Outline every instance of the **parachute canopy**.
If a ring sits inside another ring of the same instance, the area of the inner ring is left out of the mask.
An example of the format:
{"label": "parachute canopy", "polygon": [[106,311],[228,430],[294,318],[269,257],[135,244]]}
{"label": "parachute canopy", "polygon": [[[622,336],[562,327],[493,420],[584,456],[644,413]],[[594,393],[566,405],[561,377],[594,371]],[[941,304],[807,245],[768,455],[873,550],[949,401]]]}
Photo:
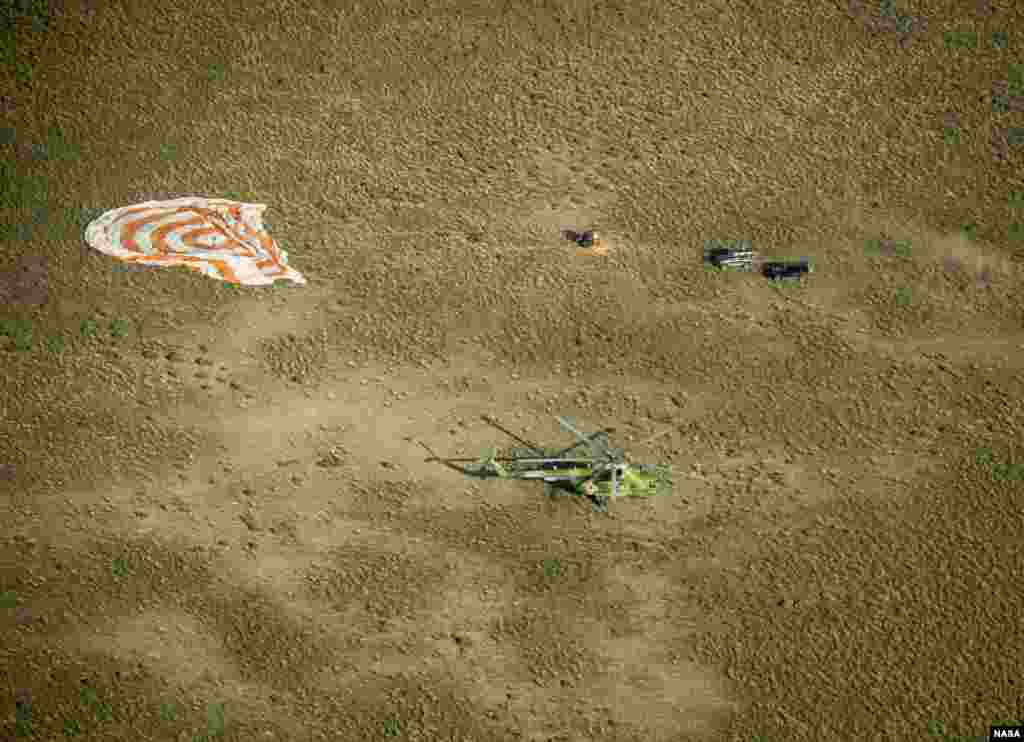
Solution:
{"label": "parachute canopy", "polygon": [[150,201],[108,211],[90,223],[85,230],[85,240],[92,248],[125,262],[153,266],[182,266],[226,282],[248,285],[269,285],[278,280],[289,280],[301,285],[306,283],[305,277],[287,265],[287,254],[270,236],[264,228],[261,216],[267,205],[200,197],[185,197],[167,201]]}

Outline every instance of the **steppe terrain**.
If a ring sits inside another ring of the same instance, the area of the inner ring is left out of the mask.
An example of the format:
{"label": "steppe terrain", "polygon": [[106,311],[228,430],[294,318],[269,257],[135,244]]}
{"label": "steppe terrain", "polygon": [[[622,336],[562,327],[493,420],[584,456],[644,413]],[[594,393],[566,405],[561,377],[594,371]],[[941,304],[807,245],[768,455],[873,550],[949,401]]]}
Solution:
{"label": "steppe terrain", "polygon": [[[752,742],[986,740],[989,724],[1024,716],[1024,9],[1016,2],[659,2],[640,0],[293,2],[21,2],[2,27],[0,241],[0,738],[42,740],[311,740]],[[180,269],[129,269],[83,244],[83,225],[107,208],[184,195],[231,197],[268,204],[267,222],[309,284],[240,289]],[[616,502],[605,516],[576,499],[548,500],[530,483],[476,482],[425,460],[419,442],[454,456],[508,443],[479,419],[484,413],[544,444],[567,440],[552,416],[569,415],[589,430],[609,425],[637,461],[674,465],[672,497]],[[711,239],[748,239],[763,256],[810,258],[815,270],[798,285],[777,286],[755,273],[718,273],[700,263]],[[612,245],[607,256],[580,256],[558,237],[562,228],[597,228]]]}

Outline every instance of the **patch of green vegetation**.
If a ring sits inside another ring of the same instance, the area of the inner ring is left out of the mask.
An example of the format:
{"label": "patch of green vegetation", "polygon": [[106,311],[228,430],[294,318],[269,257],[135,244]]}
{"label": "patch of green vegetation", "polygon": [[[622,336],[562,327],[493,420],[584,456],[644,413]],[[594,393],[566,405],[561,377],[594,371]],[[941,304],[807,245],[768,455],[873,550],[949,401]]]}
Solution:
{"label": "patch of green vegetation", "polygon": [[1010,66],[1007,73],[1005,88],[1001,82],[993,86],[992,106],[995,111],[1004,113],[1010,111],[1013,105],[1013,98],[1024,97],[1024,64],[1019,63]]}
{"label": "patch of green vegetation", "polygon": [[949,31],[944,34],[945,44],[950,48],[962,48],[974,50],[978,46],[978,38],[976,33],[972,31]]}
{"label": "patch of green vegetation", "polygon": [[223,65],[218,63],[210,66],[207,71],[208,80],[216,82],[224,80],[226,77],[226,69]]}
{"label": "patch of green vegetation", "polygon": [[90,709],[98,721],[109,721],[113,719],[113,709],[110,703],[101,701],[95,689],[88,687],[83,687],[80,692],[80,698],[82,703]]}
{"label": "patch of green vegetation", "polygon": [[961,130],[957,127],[950,127],[946,126],[943,131],[943,139],[945,143],[951,145],[960,143],[961,138]]}
{"label": "patch of green vegetation", "polygon": [[560,561],[557,559],[548,559],[543,562],[543,569],[546,576],[550,578],[556,577],[560,575],[562,571],[562,567]]}
{"label": "patch of green vegetation", "polygon": [[19,351],[26,351],[31,349],[33,340],[33,329],[31,323],[26,320],[0,320],[0,335],[6,336],[13,339],[15,349]]}
{"label": "patch of green vegetation", "polygon": [[119,577],[125,577],[129,572],[127,561],[122,558],[114,559],[112,566],[112,570],[115,575]]}
{"label": "patch of green vegetation", "polygon": [[6,591],[0,594],[0,609],[10,609],[16,607],[18,603],[18,601],[16,593],[12,591]]}
{"label": "patch of green vegetation", "polygon": [[61,126],[52,124],[47,131],[45,142],[32,144],[29,148],[29,155],[32,160],[53,161],[67,161],[79,159],[80,153],[78,146],[72,143],[67,139]]}
{"label": "patch of green vegetation", "polygon": [[46,30],[49,20],[49,8],[46,0],[5,0],[0,6],[0,64],[14,67],[16,80],[26,81],[31,79],[32,71],[31,65],[17,58],[17,39],[16,24],[19,19],[26,20],[34,30]]}
{"label": "patch of green vegetation", "polygon": [[47,347],[50,352],[57,354],[61,353],[65,348],[65,338],[61,335],[53,335],[47,339]]}
{"label": "patch of green vegetation", "polygon": [[1024,145],[1024,127],[1010,127],[1006,133],[1006,138],[1009,145],[1014,146]]}
{"label": "patch of green vegetation", "polygon": [[992,467],[993,473],[996,478],[1002,481],[1024,481],[1024,464],[1019,464],[995,463]]}
{"label": "patch of green vegetation", "polygon": [[976,237],[978,229],[978,224],[973,222],[963,226],[962,230],[967,238],[967,239],[972,240]]}
{"label": "patch of green vegetation", "polygon": [[27,241],[36,236],[38,227],[43,227],[41,236],[45,238],[58,239],[66,233],[66,223],[61,219],[54,219],[48,206],[37,206],[31,209],[31,217],[26,221],[0,223],[0,240],[8,240]]}
{"label": "patch of green vegetation", "polygon": [[909,33],[913,25],[913,20],[911,17],[898,13],[895,0],[881,0],[879,7],[879,14],[883,17],[894,19],[896,23],[896,31],[903,34]]}
{"label": "patch of green vegetation", "polygon": [[991,105],[994,112],[1001,113],[1007,113],[1011,108],[1011,101],[1009,95],[999,92],[995,92],[992,94]]}
{"label": "patch of green vegetation", "polygon": [[1024,191],[1013,191],[1007,199],[1012,208],[1024,208]]}
{"label": "patch of green vegetation", "polygon": [[208,705],[207,714],[207,733],[208,737],[213,738],[223,736],[226,725],[224,703],[217,703]]}
{"label": "patch of green vegetation", "polygon": [[72,217],[77,226],[84,229],[87,225],[104,213],[105,209],[94,207],[83,207],[72,212]]}
{"label": "patch of green vegetation", "polygon": [[1010,95],[1024,95],[1024,63],[1017,63],[1010,66],[1007,77]]}
{"label": "patch of green vegetation", "polygon": [[383,726],[384,735],[388,737],[394,737],[401,734],[401,723],[396,719],[388,719],[384,721]]}
{"label": "patch of green vegetation", "polygon": [[992,35],[992,43],[995,48],[1000,49],[1006,49],[1009,44],[1009,36],[1007,32],[1003,31],[995,31]]}
{"label": "patch of green vegetation", "polygon": [[897,306],[907,306],[911,304],[912,300],[912,293],[910,289],[906,287],[902,287],[896,292],[895,299]]}
{"label": "patch of green vegetation", "polygon": [[160,157],[165,160],[173,160],[177,158],[178,154],[177,148],[174,144],[165,143],[160,146]]}
{"label": "patch of green vegetation", "polygon": [[160,707],[159,714],[161,719],[165,721],[174,721],[177,717],[177,708],[175,704],[171,703],[163,703]]}
{"label": "patch of green vegetation", "polygon": [[48,25],[50,13],[48,0],[6,0],[0,6],[0,25],[6,28],[18,18],[28,19],[44,27]]}
{"label": "patch of green vegetation", "polygon": [[98,329],[97,323],[91,319],[84,319],[80,326],[80,332],[83,337],[94,337]]}
{"label": "patch of green vegetation", "polygon": [[978,464],[984,467],[990,468],[995,478],[1001,481],[1024,481],[1024,464],[1018,463],[1005,463],[996,460],[994,452],[988,447],[976,450],[975,459]]}
{"label": "patch of green vegetation", "polygon": [[15,714],[15,737],[27,737],[32,736],[33,731],[32,726],[32,711],[31,704],[27,701],[20,701],[16,703]]}
{"label": "patch of green vegetation", "polygon": [[46,206],[48,201],[48,186],[46,181],[43,177],[25,175],[18,172],[16,164],[13,160],[0,160],[0,208],[26,209],[35,207]]}
{"label": "patch of green vegetation", "polygon": [[128,321],[123,319],[114,319],[111,324],[111,333],[114,338],[122,338],[128,335],[130,325]]}
{"label": "patch of green vegetation", "polygon": [[63,130],[58,124],[50,128],[47,135],[47,140],[43,150],[45,159],[52,161],[69,161],[78,159],[80,155],[80,151],[78,146],[68,141]]}
{"label": "patch of green vegetation", "polygon": [[30,63],[19,60],[15,62],[15,79],[24,83],[30,83],[34,77],[34,68]]}
{"label": "patch of green vegetation", "polygon": [[0,240],[5,241],[26,241],[31,238],[32,232],[32,225],[28,223],[21,222],[17,223],[4,223],[0,224]]}
{"label": "patch of green vegetation", "polygon": [[27,332],[31,332],[32,328],[30,322],[26,320],[4,319],[0,321],[0,335],[13,337],[20,333]]}
{"label": "patch of green vegetation", "polygon": [[33,225],[38,226],[42,226],[51,223],[52,212],[49,206],[44,204],[45,205],[37,205],[32,208],[30,220]]}
{"label": "patch of green vegetation", "polygon": [[1008,228],[1008,238],[1014,241],[1024,240],[1024,223],[1016,222],[1010,224]]}
{"label": "patch of green vegetation", "polygon": [[72,737],[80,735],[82,731],[80,723],[76,719],[65,720],[63,731],[65,736]]}

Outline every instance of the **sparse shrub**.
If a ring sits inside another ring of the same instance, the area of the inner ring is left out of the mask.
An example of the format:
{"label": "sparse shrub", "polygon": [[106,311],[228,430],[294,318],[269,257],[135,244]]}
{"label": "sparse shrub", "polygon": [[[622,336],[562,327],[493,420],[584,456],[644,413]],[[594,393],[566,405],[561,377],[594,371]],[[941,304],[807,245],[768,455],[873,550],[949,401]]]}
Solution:
{"label": "sparse shrub", "polygon": [[961,48],[973,50],[977,47],[978,43],[977,34],[972,31],[949,31],[944,36],[946,45],[951,48]]}
{"label": "sparse shrub", "polygon": [[69,737],[74,737],[81,734],[81,726],[78,720],[70,719],[65,721],[63,730],[65,735]]}
{"label": "sparse shrub", "polygon": [[113,337],[118,338],[126,337],[128,334],[129,324],[126,320],[120,319],[114,319],[111,324],[111,333]]}
{"label": "sparse shrub", "polygon": [[0,320],[0,334],[11,338],[14,342],[15,349],[19,351],[26,351],[31,349],[33,340],[33,329],[31,323],[25,320]]}
{"label": "sparse shrub", "polygon": [[210,739],[223,736],[226,725],[224,705],[221,703],[216,703],[208,705],[207,714],[207,734]]}

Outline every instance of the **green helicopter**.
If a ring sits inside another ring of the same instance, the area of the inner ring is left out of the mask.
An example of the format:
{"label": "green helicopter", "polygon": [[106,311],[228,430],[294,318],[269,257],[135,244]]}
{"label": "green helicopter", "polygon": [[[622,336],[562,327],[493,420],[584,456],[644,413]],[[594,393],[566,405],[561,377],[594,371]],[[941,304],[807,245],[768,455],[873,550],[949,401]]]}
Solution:
{"label": "green helicopter", "polygon": [[[480,458],[445,458],[437,456],[424,444],[419,442],[432,456],[425,461],[441,463],[467,476],[484,479],[493,478],[542,481],[548,496],[568,494],[587,498],[598,512],[607,512],[612,499],[627,497],[646,497],[670,494],[672,490],[671,466],[665,465],[642,465],[628,462],[624,450],[610,447],[609,435],[614,429],[606,429],[586,435],[565,418],[556,417],[561,426],[576,437],[577,443],[559,450],[544,449],[525,440],[504,428],[491,418],[484,416],[484,420],[525,447],[513,449],[511,456],[498,457],[494,450]],[[671,431],[667,430],[644,441],[649,442]],[[586,455],[579,453],[584,448]]]}

